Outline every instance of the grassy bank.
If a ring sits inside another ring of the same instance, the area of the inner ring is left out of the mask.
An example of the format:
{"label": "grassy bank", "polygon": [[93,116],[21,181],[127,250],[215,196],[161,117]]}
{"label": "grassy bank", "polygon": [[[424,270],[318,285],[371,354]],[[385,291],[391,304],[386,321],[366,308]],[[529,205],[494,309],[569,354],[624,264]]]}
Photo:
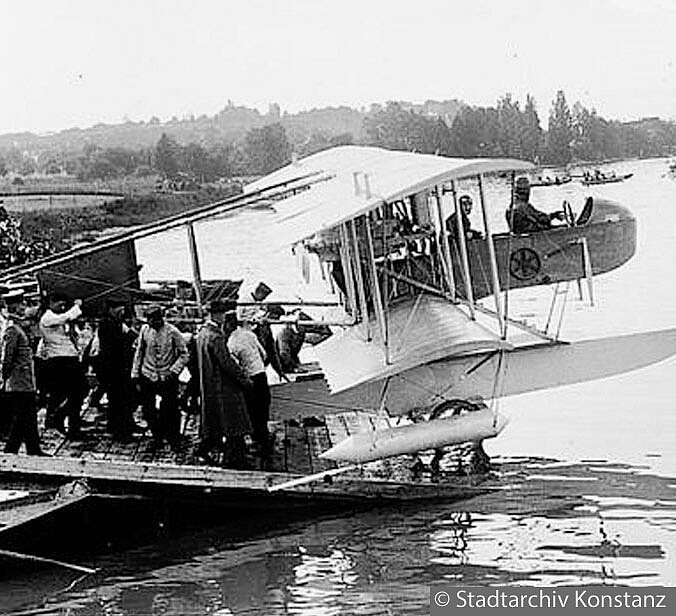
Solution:
{"label": "grassy bank", "polygon": [[203,190],[187,193],[151,193],[128,196],[121,200],[100,203],[84,207],[45,209],[27,212],[20,216],[24,239],[28,242],[47,241],[58,251],[70,246],[75,240],[82,241],[89,234],[93,236],[107,229],[119,227],[130,227],[155,221],[171,215],[181,213],[200,206],[229,197],[234,194],[233,190],[208,188]]}

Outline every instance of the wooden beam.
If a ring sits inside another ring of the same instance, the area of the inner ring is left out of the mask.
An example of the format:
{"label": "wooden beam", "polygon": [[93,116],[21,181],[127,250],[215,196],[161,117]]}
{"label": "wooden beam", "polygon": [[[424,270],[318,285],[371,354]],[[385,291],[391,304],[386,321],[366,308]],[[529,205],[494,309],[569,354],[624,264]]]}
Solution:
{"label": "wooden beam", "polygon": [[196,238],[193,223],[188,223],[186,226],[192,273],[193,278],[192,283],[195,291],[195,295],[200,316],[202,316],[204,311],[202,291],[202,285],[201,272]]}
{"label": "wooden beam", "polygon": [[366,292],[357,237],[354,219],[349,224],[349,229],[351,237],[358,288],[362,322],[364,323],[365,331],[367,342],[372,339],[370,328],[368,310],[368,304],[366,298]]}
{"label": "wooden beam", "polygon": [[439,223],[443,261],[445,265],[445,273],[451,296],[455,299],[455,283],[453,269],[453,265],[448,237],[443,216],[442,203],[442,188],[439,184],[435,190],[436,210]]}
{"label": "wooden beam", "polygon": [[385,316],[375,262],[375,253],[371,227],[371,222],[372,218],[370,214],[365,214],[364,219],[366,232],[368,253],[369,266],[371,277],[373,298],[375,306],[376,317],[379,323],[381,335],[385,356],[386,365],[390,363],[389,350],[387,342],[387,333],[385,321]]}
{"label": "wooden beam", "polygon": [[500,288],[498,270],[493,236],[490,227],[486,207],[483,188],[482,175],[477,175],[479,193],[479,197],[485,233],[485,238],[488,248],[490,264],[491,278],[498,322],[501,336],[504,340],[506,337],[506,328],[500,296]]}
{"label": "wooden beam", "polygon": [[347,226],[345,223],[340,225],[340,250],[341,264],[343,269],[343,273],[346,286],[347,302],[348,308],[354,320],[357,318],[357,303],[355,291],[355,286],[350,253],[350,244],[348,239]]}

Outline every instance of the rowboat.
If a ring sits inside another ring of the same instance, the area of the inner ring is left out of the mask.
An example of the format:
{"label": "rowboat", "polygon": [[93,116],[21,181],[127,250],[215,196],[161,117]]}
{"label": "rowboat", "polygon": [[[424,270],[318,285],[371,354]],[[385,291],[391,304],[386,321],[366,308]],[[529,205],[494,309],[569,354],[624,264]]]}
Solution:
{"label": "rowboat", "polygon": [[618,183],[633,177],[633,173],[629,173],[624,175],[614,176],[609,176],[611,177],[603,176],[598,178],[594,177],[587,179],[582,178],[581,183],[586,186],[595,185],[607,184],[614,183]]}

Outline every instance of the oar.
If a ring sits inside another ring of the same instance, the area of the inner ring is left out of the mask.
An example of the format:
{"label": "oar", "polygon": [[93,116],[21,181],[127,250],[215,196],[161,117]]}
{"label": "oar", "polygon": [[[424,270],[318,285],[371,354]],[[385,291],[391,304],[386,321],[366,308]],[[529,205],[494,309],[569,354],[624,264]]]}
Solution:
{"label": "oar", "polygon": [[357,469],[359,465],[353,464],[328,470],[305,476],[268,487],[267,491],[271,493],[314,482],[322,480],[326,477],[333,476]]}

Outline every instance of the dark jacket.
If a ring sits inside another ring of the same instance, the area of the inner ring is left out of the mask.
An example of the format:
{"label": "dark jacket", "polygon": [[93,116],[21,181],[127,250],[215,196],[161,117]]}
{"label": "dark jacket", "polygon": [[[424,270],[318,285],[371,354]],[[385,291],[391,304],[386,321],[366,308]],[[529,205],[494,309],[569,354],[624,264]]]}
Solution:
{"label": "dark jacket", "polygon": [[[458,222],[456,213],[452,213],[446,220],[446,228],[452,241],[457,241],[458,237]],[[481,232],[471,229],[471,222],[468,216],[463,212],[461,212],[464,233],[467,239],[472,239],[481,238]]]}
{"label": "dark jacket", "polygon": [[22,328],[16,321],[10,320],[5,327],[0,346],[0,365],[5,391],[10,392],[36,392],[33,360],[33,354],[28,337]]}
{"label": "dark jacket", "polygon": [[124,378],[128,378],[131,370],[131,361],[133,357],[133,351],[130,337],[120,321],[110,318],[104,318],[99,324],[97,332],[99,341],[99,351],[96,361],[96,371],[99,378],[118,380]]}
{"label": "dark jacket", "polygon": [[528,202],[516,199],[510,216],[510,210],[506,210],[506,218],[512,232],[516,234],[546,230],[552,227],[550,214],[539,211]]}
{"label": "dark jacket", "polygon": [[261,322],[256,325],[254,331],[261,345],[266,353],[266,365],[270,364],[277,374],[281,376],[283,372],[279,356],[277,350],[274,336],[269,323],[265,322]]}
{"label": "dark jacket", "polygon": [[225,436],[233,436],[251,433],[252,429],[243,393],[244,387],[250,386],[250,381],[228,351],[224,333],[216,323],[207,321],[200,329],[196,337],[196,348],[199,378],[201,405],[201,429],[200,436],[203,442],[207,441],[214,442]]}
{"label": "dark jacket", "polygon": [[292,373],[296,371],[300,365],[299,353],[305,341],[305,333],[293,324],[288,323],[279,333],[276,342],[276,346],[282,369],[285,373]]}

